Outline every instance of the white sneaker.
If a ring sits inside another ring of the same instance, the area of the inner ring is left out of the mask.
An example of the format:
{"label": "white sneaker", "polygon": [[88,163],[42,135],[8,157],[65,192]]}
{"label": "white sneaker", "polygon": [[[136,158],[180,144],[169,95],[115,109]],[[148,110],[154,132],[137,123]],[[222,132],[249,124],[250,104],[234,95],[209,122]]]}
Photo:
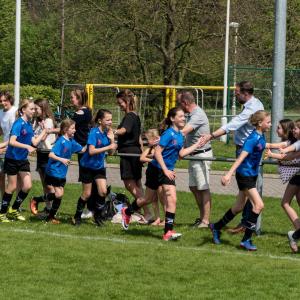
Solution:
{"label": "white sneaker", "polygon": [[87,211],[82,213],[81,218],[84,219],[88,219],[92,218],[94,214],[93,213],[92,211],[88,210]]}
{"label": "white sneaker", "polygon": [[295,231],[289,231],[288,234],[289,244],[291,249],[293,253],[297,253],[298,251],[297,239],[296,241],[292,236]]}

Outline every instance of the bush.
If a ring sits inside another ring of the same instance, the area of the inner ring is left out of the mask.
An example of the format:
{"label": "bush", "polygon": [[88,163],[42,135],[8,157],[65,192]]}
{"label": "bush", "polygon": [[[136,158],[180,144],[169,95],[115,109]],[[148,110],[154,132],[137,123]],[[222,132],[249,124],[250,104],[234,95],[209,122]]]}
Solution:
{"label": "bush", "polygon": [[[40,98],[44,98],[48,100],[54,112],[55,110],[56,112],[58,106],[60,102],[60,98],[61,92],[59,89],[55,89],[50,86],[38,85],[26,85],[20,87],[20,97],[21,99],[26,98],[33,98],[34,100]],[[0,91],[5,90],[9,91],[13,96],[14,92],[14,85],[12,84],[3,84],[1,85],[0,86]]]}

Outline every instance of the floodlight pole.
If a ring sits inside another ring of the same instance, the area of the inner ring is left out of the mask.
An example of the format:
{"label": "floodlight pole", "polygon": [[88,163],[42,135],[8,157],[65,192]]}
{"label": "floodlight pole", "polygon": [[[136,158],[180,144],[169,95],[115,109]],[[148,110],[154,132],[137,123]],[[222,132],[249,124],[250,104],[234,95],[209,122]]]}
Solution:
{"label": "floodlight pole", "polygon": [[16,0],[16,24],[15,45],[15,66],[14,87],[14,95],[15,101],[14,105],[19,108],[20,92],[20,50],[21,30],[21,0]]}
{"label": "floodlight pole", "polygon": [[[226,23],[226,27],[225,44],[224,63],[224,82],[223,87],[224,85],[223,96],[223,116],[221,120],[221,122],[222,126],[227,124],[227,100],[228,72],[228,63],[229,43],[229,29],[230,9],[230,0],[227,0],[227,6]],[[227,135],[223,135],[220,139],[223,143],[227,141]]]}
{"label": "floodlight pole", "polygon": [[286,41],[286,22],[287,0],[276,0],[275,9],[275,36],[274,41],[273,64],[273,73],[272,100],[272,120],[271,141],[274,142],[279,141],[279,138],[276,133],[276,127],[279,121],[283,118],[284,112],[284,103],[285,81],[285,63]]}

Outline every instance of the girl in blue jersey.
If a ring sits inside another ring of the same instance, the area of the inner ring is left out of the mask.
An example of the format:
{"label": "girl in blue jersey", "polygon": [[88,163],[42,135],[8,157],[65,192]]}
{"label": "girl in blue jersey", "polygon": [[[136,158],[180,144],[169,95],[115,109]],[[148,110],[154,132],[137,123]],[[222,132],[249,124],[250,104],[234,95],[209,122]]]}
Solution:
{"label": "girl in blue jersey", "polygon": [[271,126],[271,118],[268,112],[260,110],[255,113],[250,117],[249,122],[256,128],[248,137],[242,147],[241,152],[237,159],[228,172],[222,177],[221,181],[224,186],[229,184],[233,174],[236,170],[236,179],[239,190],[239,194],[236,202],[225,214],[219,221],[209,225],[213,235],[213,240],[215,244],[220,244],[221,229],[233,219],[238,213],[242,211],[245,205],[245,199],[250,199],[253,207],[251,212],[247,221],[245,233],[240,244],[241,247],[251,251],[257,250],[256,246],[252,244],[251,237],[254,230],[255,230],[257,219],[264,206],[263,202],[256,188],[256,183],[261,157],[266,145],[266,142],[264,134]]}
{"label": "girl in blue jersey", "polygon": [[[165,221],[165,225],[163,239],[166,241],[178,239],[181,235],[173,230],[173,226],[175,217],[176,205],[177,200],[175,182],[175,164],[179,157],[183,157],[191,153],[199,147],[200,140],[189,148],[183,148],[184,138],[180,130],[185,126],[185,118],[183,110],[181,108],[175,107],[170,110],[164,122],[167,128],[162,134],[159,143],[155,148],[154,159],[148,164],[147,181],[152,190],[157,190],[159,186],[162,186],[164,199],[166,203]],[[136,199],[128,208],[122,208],[122,225],[125,230],[127,230],[130,222],[130,217],[132,213],[151,201],[153,198]]]}
{"label": "girl in blue jersey", "polygon": [[92,184],[94,180],[97,186],[99,197],[96,199],[94,215],[95,222],[99,227],[103,224],[101,216],[101,211],[105,203],[105,199],[107,192],[107,186],[105,162],[105,158],[106,152],[115,150],[117,146],[114,142],[114,135],[111,128],[112,122],[112,114],[109,110],[101,109],[97,112],[95,119],[95,123],[99,126],[92,128],[88,136],[87,145],[87,149],[80,161],[81,170],[82,170],[81,176],[82,186],[82,194],[78,200],[76,212],[72,221],[74,225],[81,225],[81,217],[84,207],[92,192]]}
{"label": "girl in blue jersey", "polygon": [[45,173],[45,182],[49,191],[51,191],[48,195],[48,200],[51,201],[52,199],[52,206],[46,221],[55,224],[59,224],[60,222],[55,216],[60,206],[61,202],[64,192],[64,186],[66,182],[66,177],[71,157],[73,153],[84,152],[86,148],[84,148],[73,139],[75,131],[75,122],[70,119],[66,119],[62,121],[60,128],[60,132],[61,136],[57,139],[49,155],[49,158]]}
{"label": "girl in blue jersey", "polygon": [[[14,122],[11,130],[7,149],[4,162],[4,172],[7,174],[8,182],[5,192],[2,199],[0,215],[0,222],[9,222],[7,217],[17,220],[23,221],[26,219],[20,214],[19,210],[20,206],[27,196],[32,186],[29,160],[27,159],[28,155],[36,150],[32,145],[36,146],[41,140],[47,136],[45,128],[38,136],[34,137],[33,127],[30,122],[35,112],[35,108],[34,104],[31,100],[25,99],[22,102],[18,112],[20,117]],[[17,186],[17,176],[20,180],[20,190],[12,207],[9,207],[10,202]]]}

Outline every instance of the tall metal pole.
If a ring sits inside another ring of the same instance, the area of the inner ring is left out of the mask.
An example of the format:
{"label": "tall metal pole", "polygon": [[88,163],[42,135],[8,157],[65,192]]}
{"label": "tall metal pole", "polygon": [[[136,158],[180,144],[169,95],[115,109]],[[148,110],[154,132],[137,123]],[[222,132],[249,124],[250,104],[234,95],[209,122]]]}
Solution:
{"label": "tall metal pole", "polygon": [[[222,126],[227,124],[227,96],[228,76],[228,63],[229,43],[229,29],[230,9],[230,0],[227,0],[227,6],[226,25],[225,45],[224,64],[224,77],[223,104],[223,116],[221,120]],[[226,142],[228,136],[224,135],[219,139],[223,142]]]}
{"label": "tall metal pole", "polygon": [[[233,22],[231,22],[229,26],[235,29],[234,42],[234,53],[233,76],[233,86],[237,85],[236,84],[237,78],[236,74],[237,56],[238,35],[238,33],[239,23]],[[236,97],[234,92],[232,102],[232,115],[236,115]]]}
{"label": "tall metal pole", "polygon": [[283,118],[284,112],[284,103],[285,81],[285,63],[286,41],[286,22],[287,0],[276,0],[275,9],[275,38],[274,43],[273,64],[273,68],[272,109],[272,120],[271,141],[274,142],[279,140],[279,139],[276,133],[276,127],[279,121]]}
{"label": "tall metal pole", "polygon": [[21,30],[21,0],[16,0],[16,24],[15,45],[15,69],[14,84],[14,88],[15,106],[17,107],[19,106],[20,96],[20,50]]}

